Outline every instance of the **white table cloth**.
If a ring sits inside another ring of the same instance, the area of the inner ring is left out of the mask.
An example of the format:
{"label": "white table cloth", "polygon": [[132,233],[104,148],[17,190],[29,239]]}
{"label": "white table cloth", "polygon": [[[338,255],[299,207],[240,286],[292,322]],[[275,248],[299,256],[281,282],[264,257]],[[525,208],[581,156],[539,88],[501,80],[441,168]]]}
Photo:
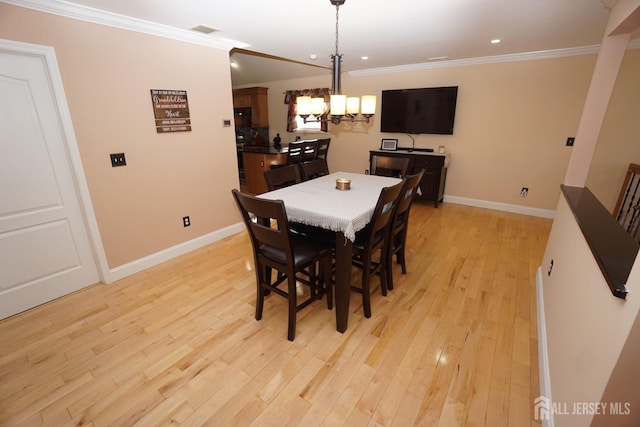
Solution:
{"label": "white table cloth", "polygon": [[[364,228],[370,220],[382,188],[400,183],[400,179],[387,177],[341,172],[337,172],[298,184],[262,194],[258,197],[274,200],[279,199],[284,201],[287,214],[289,221],[302,223],[338,232],[342,232],[347,239],[354,241],[356,232]],[[335,183],[338,178],[351,179],[350,190],[338,190]]]}

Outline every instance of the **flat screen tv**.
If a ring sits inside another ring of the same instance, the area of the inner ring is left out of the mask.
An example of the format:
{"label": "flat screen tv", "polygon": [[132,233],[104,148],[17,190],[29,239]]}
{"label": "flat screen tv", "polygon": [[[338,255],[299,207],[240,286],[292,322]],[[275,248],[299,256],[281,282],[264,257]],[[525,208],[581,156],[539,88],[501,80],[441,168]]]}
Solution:
{"label": "flat screen tv", "polygon": [[389,90],[382,90],[381,113],[381,132],[416,134],[453,134],[458,90],[457,86],[443,87]]}

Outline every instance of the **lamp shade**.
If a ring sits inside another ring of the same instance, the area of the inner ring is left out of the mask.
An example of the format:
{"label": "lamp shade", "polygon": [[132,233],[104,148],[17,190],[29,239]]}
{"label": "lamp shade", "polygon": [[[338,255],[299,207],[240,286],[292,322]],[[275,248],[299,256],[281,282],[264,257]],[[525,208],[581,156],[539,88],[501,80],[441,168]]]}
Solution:
{"label": "lamp shade", "polygon": [[361,111],[362,115],[373,115],[375,114],[376,104],[376,96],[370,95],[365,95],[367,96],[362,96],[362,106]]}
{"label": "lamp shade", "polygon": [[348,97],[346,101],[346,106],[347,114],[353,115],[357,115],[359,113],[360,105],[360,99],[357,97]]}
{"label": "lamp shade", "polygon": [[324,98],[321,97],[311,98],[311,114],[312,114],[317,117],[323,114],[325,110],[325,102]]}
{"label": "lamp shade", "polygon": [[330,114],[334,116],[344,116],[346,113],[346,95],[330,95]]}
{"label": "lamp shade", "polygon": [[309,96],[298,96],[300,97],[296,97],[296,100],[297,114],[301,116],[309,116],[311,113],[312,108],[311,97]]}

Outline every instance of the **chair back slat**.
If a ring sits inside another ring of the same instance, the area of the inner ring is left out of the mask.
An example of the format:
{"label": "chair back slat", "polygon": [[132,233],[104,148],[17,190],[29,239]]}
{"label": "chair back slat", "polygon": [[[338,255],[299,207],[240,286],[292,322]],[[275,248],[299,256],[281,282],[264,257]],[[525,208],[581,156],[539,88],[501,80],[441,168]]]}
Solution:
{"label": "chair back slat", "polygon": [[318,146],[317,144],[317,140],[306,140],[308,141],[303,141],[303,162],[311,161],[316,159]]}
{"label": "chair back slat", "polygon": [[317,152],[316,157],[318,158],[327,159],[328,152],[330,144],[331,138],[326,138],[322,139],[318,139],[317,142]]}

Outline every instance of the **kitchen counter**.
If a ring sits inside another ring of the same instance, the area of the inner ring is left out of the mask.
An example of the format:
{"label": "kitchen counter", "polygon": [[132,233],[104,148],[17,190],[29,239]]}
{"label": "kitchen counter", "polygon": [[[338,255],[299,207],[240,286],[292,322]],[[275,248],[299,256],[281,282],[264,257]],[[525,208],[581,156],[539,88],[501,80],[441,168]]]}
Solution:
{"label": "kitchen counter", "polygon": [[238,154],[242,156],[245,181],[247,191],[252,194],[261,194],[267,191],[267,187],[264,175],[264,171],[270,169],[274,166],[282,165],[286,165],[287,161],[288,146],[277,149],[272,146],[264,145],[244,145],[242,148],[238,147]]}
{"label": "kitchen counter", "polygon": [[286,154],[288,151],[288,145],[284,146],[283,144],[280,149],[276,149],[273,145],[261,145],[241,144],[237,144],[237,150],[241,152],[247,152],[265,154]]}

